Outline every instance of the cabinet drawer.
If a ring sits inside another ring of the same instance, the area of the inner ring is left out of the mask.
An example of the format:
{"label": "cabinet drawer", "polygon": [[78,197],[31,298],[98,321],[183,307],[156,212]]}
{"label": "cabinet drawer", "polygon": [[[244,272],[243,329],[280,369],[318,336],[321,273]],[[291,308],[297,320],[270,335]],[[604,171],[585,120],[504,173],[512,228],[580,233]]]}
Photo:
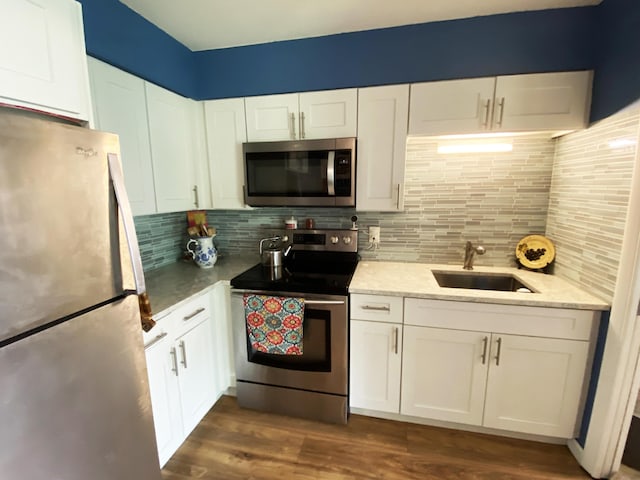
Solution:
{"label": "cabinet drawer", "polygon": [[399,297],[378,295],[352,294],[350,310],[352,319],[375,321],[393,323],[402,323],[403,315],[403,298]]}
{"label": "cabinet drawer", "polygon": [[589,340],[598,312],[540,307],[487,304],[406,298],[404,307],[405,309],[404,324],[411,325],[466,330],[470,330],[523,335],[580,340]]}
{"label": "cabinet drawer", "polygon": [[208,295],[200,295],[200,296],[179,307],[169,315],[173,318],[175,328],[176,336],[179,336],[192,328],[206,318],[210,317],[210,304]]}

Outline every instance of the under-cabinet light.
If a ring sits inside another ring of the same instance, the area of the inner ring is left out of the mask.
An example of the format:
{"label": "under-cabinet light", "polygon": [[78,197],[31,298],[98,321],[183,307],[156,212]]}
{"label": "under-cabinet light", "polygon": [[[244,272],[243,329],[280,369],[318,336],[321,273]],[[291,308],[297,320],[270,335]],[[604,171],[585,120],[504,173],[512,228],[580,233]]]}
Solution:
{"label": "under-cabinet light", "polygon": [[609,142],[608,144],[611,149],[619,149],[624,148],[633,147],[637,144],[637,140],[627,139],[617,139]]}
{"label": "under-cabinet light", "polygon": [[513,150],[513,143],[466,143],[464,144],[439,144],[436,151],[441,154],[472,153],[490,153],[509,152]]}

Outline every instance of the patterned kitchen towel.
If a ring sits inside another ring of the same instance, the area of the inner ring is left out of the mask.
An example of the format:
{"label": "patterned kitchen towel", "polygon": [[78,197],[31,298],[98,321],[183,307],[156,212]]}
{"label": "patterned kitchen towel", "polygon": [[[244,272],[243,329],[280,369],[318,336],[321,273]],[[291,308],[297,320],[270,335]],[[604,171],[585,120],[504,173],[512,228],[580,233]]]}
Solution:
{"label": "patterned kitchen towel", "polygon": [[304,298],[298,298],[245,294],[243,298],[246,324],[250,342],[255,350],[271,354],[282,355],[303,355],[303,336]]}

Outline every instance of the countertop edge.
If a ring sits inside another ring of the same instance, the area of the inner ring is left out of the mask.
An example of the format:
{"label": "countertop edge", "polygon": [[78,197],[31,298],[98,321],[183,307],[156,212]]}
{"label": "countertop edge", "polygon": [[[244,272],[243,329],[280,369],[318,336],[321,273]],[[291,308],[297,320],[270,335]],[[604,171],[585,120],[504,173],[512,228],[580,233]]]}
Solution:
{"label": "countertop edge", "polygon": [[349,288],[351,294],[383,295],[476,303],[482,303],[602,311],[610,310],[610,305],[601,299],[582,290],[567,280],[556,276],[510,267],[495,267],[479,266],[474,268],[473,273],[504,274],[511,274],[538,293],[507,292],[440,287],[431,271],[465,272],[460,265],[427,264],[406,262],[372,261],[367,260],[359,263]]}

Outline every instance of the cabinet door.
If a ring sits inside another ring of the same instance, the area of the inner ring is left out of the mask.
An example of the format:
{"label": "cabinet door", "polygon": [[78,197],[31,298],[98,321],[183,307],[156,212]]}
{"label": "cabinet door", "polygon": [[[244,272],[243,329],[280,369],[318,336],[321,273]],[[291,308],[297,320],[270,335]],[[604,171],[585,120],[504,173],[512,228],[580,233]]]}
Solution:
{"label": "cabinet door", "polygon": [[299,138],[304,139],[311,139],[355,137],[357,132],[357,89],[342,89],[337,90],[301,93],[299,97]]}
{"label": "cabinet door", "polygon": [[485,388],[488,366],[488,345],[490,334],[470,331],[462,331],[410,326],[404,325],[404,336],[401,413],[403,414],[481,426],[483,415]]}
{"label": "cabinet door", "polygon": [[180,394],[182,417],[185,437],[191,432],[213,405],[215,401],[216,381],[213,363],[212,335],[210,317],[202,321],[176,340],[176,344],[179,366],[179,372],[178,379],[180,387]]}
{"label": "cabinet door", "polygon": [[290,94],[249,97],[245,99],[247,132],[247,138],[249,142],[260,141],[294,140],[298,138],[299,119],[298,112],[298,93]]}
{"label": "cabinet door", "polygon": [[166,332],[162,332],[145,347],[150,393],[160,466],[164,465],[183,441],[183,435],[182,422],[180,414],[180,403],[177,370],[178,366],[175,347]]}
{"label": "cabinet door", "polygon": [[590,102],[592,73],[588,71],[572,72],[503,76],[497,77],[493,125],[493,130],[516,131],[532,130],[577,129],[587,127]]}
{"label": "cabinet door", "polygon": [[356,209],[360,211],[401,211],[403,207],[403,192],[409,97],[409,85],[399,85],[359,89],[358,108],[358,132],[357,191]]}
{"label": "cabinet door", "polygon": [[198,195],[204,193],[197,191],[195,176],[195,164],[197,160],[195,150],[196,141],[194,135],[192,101],[149,83],[145,82],[152,157],[157,209],[159,213],[186,210],[200,207]]}
{"label": "cabinet door", "polygon": [[132,210],[134,215],[143,215],[156,213],[153,173],[147,116],[144,81],[136,77],[95,59],[89,57],[88,62],[90,75],[95,124],[97,129],[115,133],[119,135],[122,161],[126,187]]}
{"label": "cabinet door", "polygon": [[213,324],[214,325],[213,332],[214,338],[213,342],[215,353],[214,360],[217,379],[218,391],[217,397],[224,394],[228,388],[236,386],[233,344],[233,340],[230,305],[230,287],[228,282],[219,282],[212,291],[210,299]]}
{"label": "cabinet door", "polygon": [[588,342],[556,339],[494,334],[492,338],[490,362],[484,420],[484,426],[502,429],[565,438],[574,438],[588,357]]}
{"label": "cabinet door", "polygon": [[207,141],[212,202],[213,209],[234,209],[245,208],[243,189],[244,183],[244,174],[242,144],[247,141],[244,99],[225,99],[204,102]]}
{"label": "cabinet door", "polygon": [[399,413],[402,339],[402,325],[353,320],[350,323],[350,406],[360,408],[386,412]]}
{"label": "cabinet door", "polygon": [[83,120],[90,120],[89,90],[81,9],[80,4],[72,0],[3,0],[0,4],[0,85],[0,102],[23,106]]}
{"label": "cabinet door", "polygon": [[431,135],[477,133],[488,129],[491,123],[492,101],[494,97],[495,77],[480,78],[412,84],[409,114],[409,134],[416,135]]}

